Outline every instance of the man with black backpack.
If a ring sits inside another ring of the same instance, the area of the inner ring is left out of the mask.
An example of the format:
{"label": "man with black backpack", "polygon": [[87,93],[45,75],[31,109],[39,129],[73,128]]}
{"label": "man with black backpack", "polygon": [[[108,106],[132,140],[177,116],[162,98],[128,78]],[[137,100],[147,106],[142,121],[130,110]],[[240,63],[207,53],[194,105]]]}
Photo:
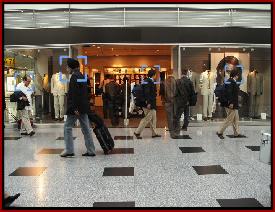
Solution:
{"label": "man with black backpack", "polygon": [[239,78],[239,74],[238,70],[234,69],[235,70],[232,70],[230,74],[230,78],[227,80],[221,90],[219,100],[221,102],[221,106],[225,107],[225,109],[227,116],[224,123],[219,131],[219,132],[216,133],[220,139],[224,139],[223,133],[228,126],[232,124],[234,133],[234,137],[239,137],[241,136],[239,130],[239,120],[238,107],[239,109],[238,99],[239,87],[236,82]]}
{"label": "man with black backpack", "polygon": [[177,80],[176,85],[176,92],[175,96],[176,104],[176,111],[174,121],[175,121],[174,125],[175,129],[174,135],[179,135],[180,133],[180,119],[183,112],[184,114],[184,124],[182,128],[185,132],[186,131],[189,124],[189,105],[194,105],[193,98],[197,96],[196,95],[192,81],[187,77],[188,70],[183,68],[182,73],[182,78]]}
{"label": "man with black backpack", "polygon": [[143,93],[143,97],[135,97],[138,98],[137,103],[138,101],[140,105],[143,108],[145,116],[141,121],[138,128],[137,129],[134,133],[137,139],[143,139],[140,135],[144,128],[149,124],[152,131],[152,138],[161,137],[161,136],[157,134],[156,129],[156,123],[157,119],[156,114],[156,99],[157,93],[156,86],[154,82],[156,79],[156,71],[152,69],[150,70],[149,71],[147,76],[148,76],[141,85],[140,88],[143,92],[139,92],[139,93]]}

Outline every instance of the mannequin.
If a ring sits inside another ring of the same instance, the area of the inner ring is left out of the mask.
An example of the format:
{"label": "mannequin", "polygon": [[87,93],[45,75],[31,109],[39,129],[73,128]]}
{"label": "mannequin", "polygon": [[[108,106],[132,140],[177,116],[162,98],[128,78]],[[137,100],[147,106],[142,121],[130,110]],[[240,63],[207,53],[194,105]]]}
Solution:
{"label": "mannequin", "polygon": [[[64,118],[64,101],[65,95],[67,92],[67,83],[61,82],[59,78],[59,73],[56,73],[55,75],[54,73],[51,79],[51,93],[52,93],[54,97],[54,101],[55,119],[57,122],[58,118],[61,122]],[[66,75],[64,74],[62,74],[62,78],[63,80],[67,80]]]}
{"label": "mannequin", "polygon": [[251,72],[248,74],[247,79],[247,91],[249,95],[250,107],[250,117],[255,118],[257,118],[259,114],[259,111],[260,97],[263,93],[263,77],[254,67]]}
{"label": "mannequin", "polygon": [[[200,77],[198,73],[195,72],[194,73],[190,67],[188,70],[188,78],[193,82],[194,90],[195,88],[195,93],[198,93],[200,89]],[[190,119],[193,120],[194,120],[193,115],[194,117],[194,108],[196,107],[190,107]]]}
{"label": "mannequin", "polygon": [[201,94],[203,97],[203,116],[204,116],[203,120],[206,121],[209,119],[213,120],[212,119],[213,104],[214,96],[214,92],[216,85],[216,73],[210,70],[206,70],[202,72],[200,76],[200,82]]}
{"label": "mannequin", "polygon": [[35,75],[34,79],[35,93],[35,112],[36,118],[40,119],[41,121],[42,117],[42,102],[43,86],[43,79],[41,75],[37,72]]}

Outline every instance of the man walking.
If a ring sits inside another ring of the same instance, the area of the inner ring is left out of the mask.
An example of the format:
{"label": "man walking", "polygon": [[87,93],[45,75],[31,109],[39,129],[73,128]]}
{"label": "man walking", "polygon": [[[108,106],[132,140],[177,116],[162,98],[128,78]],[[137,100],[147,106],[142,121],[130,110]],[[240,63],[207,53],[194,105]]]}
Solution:
{"label": "man walking", "polygon": [[148,71],[148,78],[145,79],[142,86],[143,87],[144,95],[144,101],[143,108],[145,116],[141,121],[138,128],[137,129],[134,133],[137,139],[143,139],[140,135],[141,133],[148,124],[150,124],[150,127],[152,131],[152,138],[161,137],[161,136],[157,134],[156,129],[156,120],[157,122],[156,113],[156,97],[157,95],[156,86],[154,82],[156,78],[156,71],[152,69]]}
{"label": "man walking", "polygon": [[225,108],[225,109],[227,116],[224,123],[219,131],[219,132],[216,133],[220,139],[224,139],[223,133],[228,126],[232,124],[234,133],[234,137],[240,137],[239,124],[239,117],[238,110],[239,106],[238,103],[238,99],[239,87],[236,82],[239,78],[239,74],[238,70],[235,69],[231,71],[230,76],[230,77],[225,84],[225,93],[221,95],[225,95],[226,102],[225,105],[221,105],[226,107]]}
{"label": "man walking", "polygon": [[110,75],[109,79],[111,80],[106,84],[105,89],[105,95],[107,96],[108,102],[109,115],[110,117],[112,126],[118,126],[119,124],[119,104],[121,100],[121,91],[120,86],[116,83],[113,75]]}
{"label": "man walking", "polygon": [[176,105],[175,124],[175,134],[178,135],[180,134],[180,119],[183,112],[184,114],[184,123],[182,129],[187,132],[187,128],[189,124],[189,103],[191,96],[195,95],[195,92],[194,87],[192,82],[187,76],[188,70],[183,68],[182,73],[182,78],[178,80],[177,79],[176,90]]}
{"label": "man walking", "polygon": [[70,79],[69,86],[67,101],[67,109],[66,116],[67,114],[67,119],[64,125],[64,129],[65,151],[59,156],[64,157],[69,157],[74,156],[74,149],[73,140],[72,129],[77,119],[80,121],[81,129],[84,136],[85,144],[87,151],[86,153],[82,154],[82,156],[96,156],[95,152],[95,148],[92,137],[90,129],[90,124],[88,118],[89,106],[87,90],[87,82],[79,82],[77,81],[85,78],[79,69],[79,62],[73,58],[69,58],[67,62],[67,69],[70,74],[72,74]]}
{"label": "man walking", "polygon": [[26,135],[33,136],[35,133],[31,125],[31,119],[30,121],[32,114],[31,115],[32,105],[32,98],[33,90],[31,86],[30,85],[32,79],[28,76],[24,76],[23,78],[23,82],[19,83],[16,88],[17,91],[20,91],[26,95],[19,98],[21,99],[19,100],[24,101],[29,103],[21,110],[18,110],[20,114],[20,118],[22,119],[21,123],[20,132],[21,130],[21,135]]}
{"label": "man walking", "polygon": [[174,76],[173,75],[168,75],[167,78],[164,83],[164,95],[163,97],[165,109],[166,110],[168,127],[170,133],[170,137],[173,138],[175,137],[174,133],[174,125],[175,107],[175,103],[176,85],[176,80]]}

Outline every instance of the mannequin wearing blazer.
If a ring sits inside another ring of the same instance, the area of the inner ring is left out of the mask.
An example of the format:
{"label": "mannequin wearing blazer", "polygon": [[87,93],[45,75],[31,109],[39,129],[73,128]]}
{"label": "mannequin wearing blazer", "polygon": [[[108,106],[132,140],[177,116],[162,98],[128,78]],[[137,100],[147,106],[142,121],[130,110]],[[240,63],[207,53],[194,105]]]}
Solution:
{"label": "mannequin wearing blazer", "polygon": [[215,88],[216,84],[216,73],[210,70],[205,70],[207,71],[202,72],[200,76],[200,84],[201,94],[203,97],[203,115],[205,119],[210,118],[212,118],[212,113],[214,93]]}
{"label": "mannequin wearing blazer", "polygon": [[254,71],[250,72],[247,77],[247,91],[249,95],[250,107],[250,117],[257,117],[259,114],[260,96],[263,94],[263,78],[262,74],[258,73],[258,72],[255,68]]}
{"label": "mannequin wearing blazer", "polygon": [[[51,79],[51,93],[53,94],[54,98],[54,99],[55,119],[63,119],[64,117],[64,101],[65,95],[67,92],[67,83],[61,82],[59,78],[59,73],[56,73],[55,75],[54,73]],[[62,78],[63,80],[67,80],[66,75],[64,74],[62,74]]]}

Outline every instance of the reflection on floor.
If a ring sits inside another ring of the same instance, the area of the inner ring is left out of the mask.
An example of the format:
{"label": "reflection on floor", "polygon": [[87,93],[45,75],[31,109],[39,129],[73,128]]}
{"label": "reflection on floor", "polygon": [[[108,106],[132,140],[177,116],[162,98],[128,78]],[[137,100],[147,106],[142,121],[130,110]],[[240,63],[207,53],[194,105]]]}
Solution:
{"label": "reflection on floor", "polygon": [[[82,157],[81,154],[85,152],[85,146],[81,130],[77,128],[72,130],[75,138],[74,143],[76,156],[72,158],[60,158],[58,154],[64,149],[64,142],[55,138],[63,137],[63,128],[38,128],[34,137],[24,136],[18,140],[19,132],[15,129],[5,129],[5,137],[15,139],[4,139],[4,191],[12,194],[21,193],[21,195],[12,206],[17,207],[254,207],[271,207],[271,194],[270,190],[271,176],[271,166],[259,161],[259,151],[252,151],[248,147],[260,146],[261,132],[270,132],[270,126],[241,126],[241,133],[247,136],[247,138],[227,138],[220,140],[215,133],[218,126],[207,126],[203,127],[190,127],[187,132],[181,132],[185,135],[190,135],[191,139],[170,139],[169,133],[162,128],[158,129],[162,137],[153,140],[149,129],[145,129],[142,140],[132,139],[124,140],[124,137],[120,140],[115,140],[115,149],[114,154],[104,155],[94,135],[93,136],[97,152],[97,157]],[[110,128],[111,136],[132,136],[135,128]],[[227,134],[231,134],[233,129],[228,129]]]}

